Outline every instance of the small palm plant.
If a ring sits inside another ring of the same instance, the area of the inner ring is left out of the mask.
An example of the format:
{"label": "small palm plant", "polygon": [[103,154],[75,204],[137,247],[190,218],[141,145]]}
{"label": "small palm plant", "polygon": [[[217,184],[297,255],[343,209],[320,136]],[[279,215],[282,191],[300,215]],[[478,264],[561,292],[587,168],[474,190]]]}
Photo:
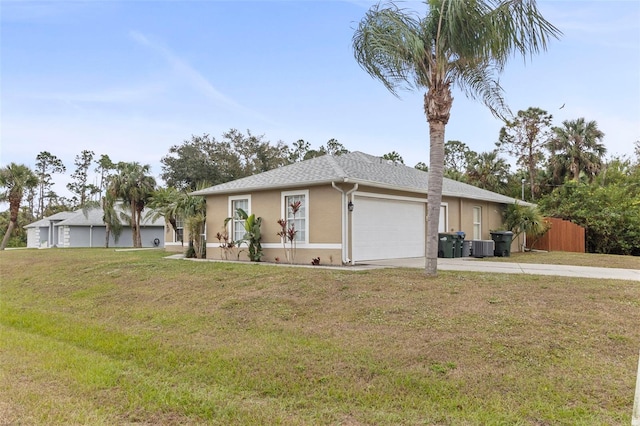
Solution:
{"label": "small palm plant", "polygon": [[[239,246],[242,242],[246,242],[248,245],[248,255],[250,260],[256,262],[260,262],[263,255],[261,243],[261,229],[262,217],[256,217],[255,214],[248,215],[247,212],[240,208],[237,209],[237,214],[240,219],[244,221],[245,233],[242,240],[235,244]],[[232,219],[227,217],[227,221]]]}
{"label": "small palm plant", "polygon": [[504,216],[504,224],[505,228],[513,232],[513,238],[516,239],[523,233],[539,237],[543,235],[548,231],[549,227],[543,216],[535,206],[528,206],[521,204],[515,203],[507,206]]}

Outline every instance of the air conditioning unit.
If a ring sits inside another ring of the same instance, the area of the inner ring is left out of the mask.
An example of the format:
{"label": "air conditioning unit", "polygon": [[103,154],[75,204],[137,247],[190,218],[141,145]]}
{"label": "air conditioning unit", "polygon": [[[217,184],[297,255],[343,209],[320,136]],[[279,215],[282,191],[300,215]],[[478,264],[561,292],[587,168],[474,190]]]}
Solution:
{"label": "air conditioning unit", "polygon": [[495,244],[493,240],[472,240],[471,245],[472,256],[476,258],[489,257],[494,257],[494,244]]}

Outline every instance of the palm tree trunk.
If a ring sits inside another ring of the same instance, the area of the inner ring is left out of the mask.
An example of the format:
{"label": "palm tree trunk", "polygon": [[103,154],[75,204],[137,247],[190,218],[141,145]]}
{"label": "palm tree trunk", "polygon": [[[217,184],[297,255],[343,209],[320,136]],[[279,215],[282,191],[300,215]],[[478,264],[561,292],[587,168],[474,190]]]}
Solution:
{"label": "palm tree trunk", "polygon": [[12,232],[13,232],[16,223],[12,220],[10,220],[8,225],[7,230],[0,244],[0,250],[4,250],[6,247],[10,238]]}
{"label": "palm tree trunk", "polygon": [[141,220],[141,212],[137,210],[136,219],[136,225],[135,229],[136,237],[136,248],[140,248],[142,247],[141,236],[140,224]]}
{"label": "palm tree trunk", "polygon": [[135,201],[132,200],[130,203],[131,209],[131,224],[132,238],[133,248],[137,247],[137,234],[136,229],[137,225],[136,214],[137,210],[136,208]]}
{"label": "palm tree trunk", "polygon": [[424,110],[429,124],[430,138],[430,161],[428,173],[426,253],[425,274],[431,277],[437,276],[437,263],[440,208],[442,199],[442,192],[444,169],[444,151],[445,127],[448,122],[453,101],[449,84],[443,83],[430,88],[424,97]]}
{"label": "palm tree trunk", "polygon": [[444,138],[445,124],[441,122],[430,123],[430,163],[428,173],[427,215],[426,256],[425,274],[428,276],[437,276],[438,237],[440,209],[442,197],[443,176],[444,170],[443,166],[444,158]]}

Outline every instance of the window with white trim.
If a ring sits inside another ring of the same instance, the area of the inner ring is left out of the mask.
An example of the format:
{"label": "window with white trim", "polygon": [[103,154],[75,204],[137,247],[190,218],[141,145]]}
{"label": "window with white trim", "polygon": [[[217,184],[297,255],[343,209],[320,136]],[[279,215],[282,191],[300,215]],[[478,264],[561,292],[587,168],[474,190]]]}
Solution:
{"label": "window with white trim", "polygon": [[[287,223],[287,227],[289,228],[293,227],[296,231],[295,242],[308,243],[308,190],[303,191],[298,191],[282,192],[282,204],[283,216]],[[292,205],[298,205],[299,202],[298,210],[294,213]]]}
{"label": "window with white trim", "polygon": [[243,239],[246,232],[244,227],[245,225],[245,220],[238,215],[238,209],[242,209],[247,215],[251,215],[250,208],[250,196],[234,196],[229,198],[229,217],[231,217],[229,234],[233,241],[238,241]]}
{"label": "window with white trim", "polygon": [[183,242],[184,234],[184,222],[183,218],[179,217],[176,217],[176,228],[174,231],[174,242]]}
{"label": "window with white trim", "polygon": [[474,240],[478,240],[482,239],[481,227],[482,213],[481,207],[473,207],[473,238]]}

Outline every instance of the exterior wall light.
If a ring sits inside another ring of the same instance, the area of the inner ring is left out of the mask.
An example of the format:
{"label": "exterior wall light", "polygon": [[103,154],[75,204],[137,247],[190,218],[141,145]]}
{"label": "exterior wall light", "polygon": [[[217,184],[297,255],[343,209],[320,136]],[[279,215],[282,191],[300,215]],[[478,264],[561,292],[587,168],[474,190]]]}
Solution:
{"label": "exterior wall light", "polygon": [[354,205],[352,201],[349,201],[348,204],[348,211],[351,212],[353,211],[354,207]]}

